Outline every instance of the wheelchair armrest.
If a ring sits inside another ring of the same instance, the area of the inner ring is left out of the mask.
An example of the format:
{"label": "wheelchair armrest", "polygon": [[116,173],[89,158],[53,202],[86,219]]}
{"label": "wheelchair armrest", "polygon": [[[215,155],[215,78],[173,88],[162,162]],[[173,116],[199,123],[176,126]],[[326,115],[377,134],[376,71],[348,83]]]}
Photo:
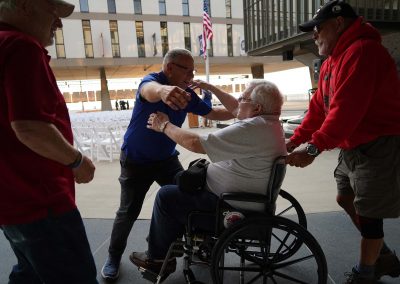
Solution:
{"label": "wheelchair armrest", "polygon": [[220,196],[220,201],[240,201],[249,202],[264,203],[268,202],[268,200],[267,196],[261,194],[251,193],[245,193],[229,192],[225,192],[227,193],[222,193]]}

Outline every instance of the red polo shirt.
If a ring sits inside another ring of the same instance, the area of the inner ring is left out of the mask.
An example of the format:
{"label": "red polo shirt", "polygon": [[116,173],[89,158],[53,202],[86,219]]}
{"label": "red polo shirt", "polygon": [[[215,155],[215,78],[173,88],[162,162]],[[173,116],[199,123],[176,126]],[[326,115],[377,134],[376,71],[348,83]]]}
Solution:
{"label": "red polo shirt", "polygon": [[72,145],[73,139],[68,112],[64,99],[58,88],[52,71],[49,65],[50,57],[45,49],[33,38],[4,23],[0,23],[0,167],[0,225],[26,223],[46,217],[49,211],[55,214],[60,214],[76,208],[74,181],[72,171],[63,165],[38,155],[20,142],[11,127],[11,122],[19,120],[32,120],[52,123]]}

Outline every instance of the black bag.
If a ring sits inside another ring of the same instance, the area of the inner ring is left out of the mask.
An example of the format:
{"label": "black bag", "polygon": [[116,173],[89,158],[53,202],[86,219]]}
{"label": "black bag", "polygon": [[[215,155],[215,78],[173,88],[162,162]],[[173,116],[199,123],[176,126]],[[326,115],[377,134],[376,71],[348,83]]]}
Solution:
{"label": "black bag", "polygon": [[180,172],[176,175],[175,180],[176,178],[176,183],[181,191],[185,192],[192,193],[198,192],[203,190],[206,180],[207,166],[208,168],[209,162],[205,159],[200,158],[190,162],[188,169]]}

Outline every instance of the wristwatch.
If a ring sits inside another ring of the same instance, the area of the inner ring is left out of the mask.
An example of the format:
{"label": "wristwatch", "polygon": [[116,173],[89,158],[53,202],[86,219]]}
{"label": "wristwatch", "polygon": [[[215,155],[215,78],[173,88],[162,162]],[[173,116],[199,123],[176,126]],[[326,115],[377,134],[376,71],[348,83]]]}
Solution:
{"label": "wristwatch", "polygon": [[318,148],[314,145],[312,144],[308,144],[306,147],[306,153],[311,156],[316,157],[321,153]]}

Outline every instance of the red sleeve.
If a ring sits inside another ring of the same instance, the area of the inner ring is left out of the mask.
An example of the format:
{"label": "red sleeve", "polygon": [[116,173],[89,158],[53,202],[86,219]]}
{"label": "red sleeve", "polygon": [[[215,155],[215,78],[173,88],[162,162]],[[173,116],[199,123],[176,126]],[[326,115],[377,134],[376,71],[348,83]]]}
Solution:
{"label": "red sleeve", "polygon": [[338,73],[334,75],[335,80],[333,94],[328,114],[320,129],[313,134],[311,142],[320,150],[324,150],[333,149],[350,136],[357,127],[367,111],[373,95],[376,78],[376,74],[377,56],[374,56],[374,45],[360,41],[350,46],[346,53],[339,64]]}
{"label": "red sleeve", "polygon": [[59,102],[57,96],[58,90],[56,90],[54,84],[50,83],[52,74],[48,62],[48,58],[43,49],[35,43],[25,39],[20,39],[16,38],[12,43],[11,51],[5,62],[5,73],[4,78],[10,121],[19,120],[39,120],[54,123],[56,108]]}

